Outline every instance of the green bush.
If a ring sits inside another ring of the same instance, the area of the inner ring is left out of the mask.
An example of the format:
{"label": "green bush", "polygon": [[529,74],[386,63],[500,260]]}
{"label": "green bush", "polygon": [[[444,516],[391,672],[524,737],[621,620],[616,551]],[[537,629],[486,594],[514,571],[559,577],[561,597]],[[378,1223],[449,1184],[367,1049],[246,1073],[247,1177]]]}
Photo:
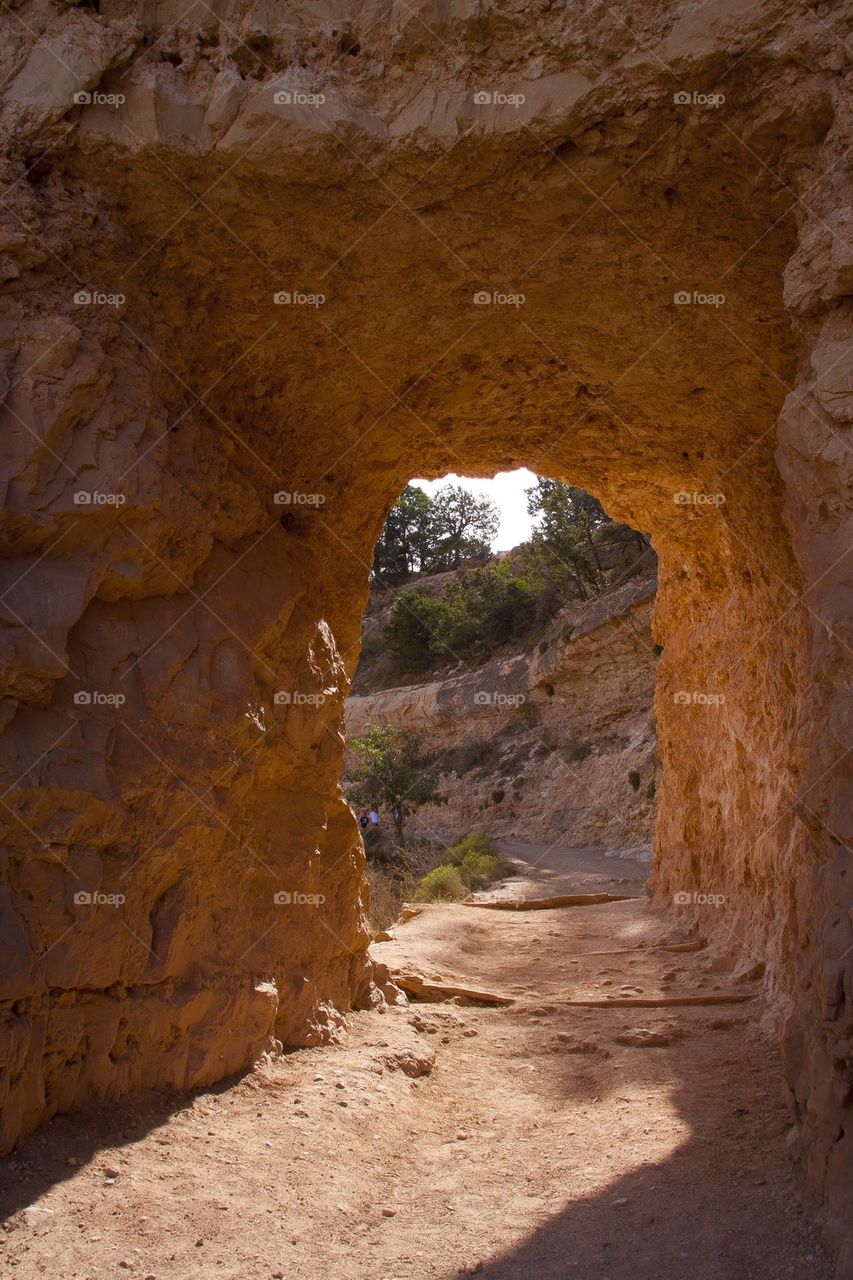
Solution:
{"label": "green bush", "polygon": [[513,868],[513,864],[507,860],[497,855],[468,853],[464,858],[458,869],[460,877],[470,890],[476,890],[486,888],[495,881],[503,878],[509,874]]}
{"label": "green bush", "polygon": [[470,833],[446,850],[447,862],[431,871],[421,880],[415,896],[418,901],[458,900],[468,892],[482,889],[510,874],[514,869],[513,863],[494,852],[494,843],[487,835]]}
{"label": "green bush", "polygon": [[468,855],[492,855],[494,851],[494,844],[491,838],[483,834],[477,833],[468,833],[447,850],[447,862],[452,865],[459,866]]}
{"label": "green bush", "polygon": [[457,653],[474,652],[486,654],[511,640],[527,634],[535,621],[536,593],[526,578],[514,574],[506,562],[496,565],[473,570],[459,581],[448,584],[440,598],[445,611],[439,622],[438,642]]}
{"label": "green bush", "polygon": [[424,668],[434,662],[464,655],[486,656],[507,642],[527,635],[535,620],[536,592],[526,578],[514,573],[505,562],[469,571],[462,579],[448,583],[438,597],[415,591],[404,591],[397,597],[384,631],[389,649],[400,665],[408,669]]}
{"label": "green bush", "polygon": [[435,868],[420,881],[415,894],[416,900],[425,902],[457,900],[465,896],[467,891],[465,883],[456,867],[446,865],[442,865]]}
{"label": "green bush", "polygon": [[441,649],[437,637],[442,607],[440,600],[423,592],[405,591],[397,597],[383,633],[390,652],[400,665],[406,669],[416,670],[432,665]]}

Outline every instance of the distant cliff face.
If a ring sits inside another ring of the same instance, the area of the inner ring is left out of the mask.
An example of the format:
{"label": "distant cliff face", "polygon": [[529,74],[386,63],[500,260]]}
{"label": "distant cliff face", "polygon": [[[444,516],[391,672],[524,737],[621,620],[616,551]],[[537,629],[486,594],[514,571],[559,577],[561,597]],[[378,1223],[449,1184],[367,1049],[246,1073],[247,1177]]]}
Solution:
{"label": "distant cliff face", "polygon": [[445,804],[424,806],[409,820],[411,833],[448,841],[474,829],[509,839],[576,846],[599,846],[650,859],[658,771],[653,705],[657,655],[651,629],[655,582],[645,576],[563,612],[533,651],[492,660],[473,672],[347,699],[347,735],[356,737],[371,723],[388,724],[422,733],[425,747],[439,754]]}

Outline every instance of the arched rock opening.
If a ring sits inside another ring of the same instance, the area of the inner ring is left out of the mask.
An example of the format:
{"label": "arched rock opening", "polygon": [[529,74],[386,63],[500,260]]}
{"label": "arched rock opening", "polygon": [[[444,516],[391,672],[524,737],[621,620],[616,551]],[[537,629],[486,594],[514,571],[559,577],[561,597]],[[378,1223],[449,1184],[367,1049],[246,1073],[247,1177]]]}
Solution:
{"label": "arched rock opening", "polygon": [[[341,1011],[369,994],[360,853],[353,821],[338,791],[343,697],[354,662],[372,547],[390,503],[409,475],[528,467],[595,491],[613,515],[652,533],[660,557],[658,722],[663,762],[654,886],[660,904],[676,891],[721,892],[731,905],[723,925],[705,910],[700,924],[718,948],[767,963],[769,1012],[783,1031],[800,1155],[817,1197],[840,1198],[851,1145],[845,1134],[850,941],[842,773],[843,471],[850,418],[848,314],[852,259],[844,248],[840,158],[848,109],[833,34],[806,15],[780,27],[760,8],[743,18],[673,6],[664,16],[637,13],[634,35],[610,13],[590,33],[575,14],[538,13],[521,29],[507,16],[388,16],[347,55],[301,10],[257,43],[248,12],[210,32],[215,20],[121,17],[46,8],[29,31],[13,14],[6,124],[7,300],[4,304],[6,547],[3,569],[7,854],[4,866],[4,1147],[47,1114],[89,1096],[121,1096],[143,1085],[208,1083],[250,1062],[272,1035],[293,1046],[333,1035]],[[476,102],[479,82],[514,88],[524,103]],[[276,895],[322,894],[322,908],[276,901]],[[725,112],[699,100],[725,81]],[[126,100],[73,104],[99,87]]]}

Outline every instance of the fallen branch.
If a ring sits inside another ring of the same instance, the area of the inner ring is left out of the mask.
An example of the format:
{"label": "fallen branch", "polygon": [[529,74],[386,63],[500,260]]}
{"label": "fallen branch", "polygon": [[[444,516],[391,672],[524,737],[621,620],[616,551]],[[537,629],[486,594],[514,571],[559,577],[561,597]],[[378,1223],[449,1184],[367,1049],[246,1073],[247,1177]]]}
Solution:
{"label": "fallen branch", "polygon": [[659,997],[617,997],[601,999],[563,999],[547,997],[548,1003],[570,1006],[591,1007],[650,1007],[648,1008],[737,1003],[743,1002],[754,998],[753,994],[717,992],[708,994]]}
{"label": "fallen branch", "polygon": [[430,981],[417,974],[392,973],[391,977],[394,983],[413,996],[421,998],[449,999],[454,997],[466,999],[480,1003],[505,1006],[515,1003],[514,998],[496,993],[479,990],[471,987],[444,982]]}
{"label": "fallen branch", "polygon": [[628,954],[651,954],[657,949],[643,945],[625,948],[586,951],[574,953],[567,953],[560,958],[566,959],[577,959],[590,956],[594,957],[619,955]]}
{"label": "fallen branch", "polygon": [[632,899],[632,895],[602,894],[586,894],[564,895],[541,899],[478,901],[463,901],[460,905],[497,910],[518,911],[539,910],[578,906],[595,905]]}
{"label": "fallen branch", "polygon": [[593,950],[575,953],[567,953],[561,958],[568,959],[577,959],[589,956],[596,957],[629,954],[643,954],[652,955],[660,951],[673,952],[699,951],[705,948],[706,944],[702,943],[691,943],[671,946],[641,944],[633,947],[599,950]]}

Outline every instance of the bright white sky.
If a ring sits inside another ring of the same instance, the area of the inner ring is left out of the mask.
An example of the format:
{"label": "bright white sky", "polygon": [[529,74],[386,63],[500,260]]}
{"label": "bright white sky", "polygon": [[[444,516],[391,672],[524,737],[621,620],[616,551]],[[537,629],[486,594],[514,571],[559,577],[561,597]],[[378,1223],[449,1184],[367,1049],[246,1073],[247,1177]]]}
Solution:
{"label": "bright white sky", "polygon": [[525,490],[535,484],[537,476],[526,468],[508,472],[500,472],[493,478],[474,478],[451,473],[437,480],[412,479],[411,484],[420,488],[432,496],[439,487],[448,483],[460,484],[479,495],[489,497],[499,508],[501,515],[500,527],[493,549],[497,551],[509,550],[528,538],[534,522],[527,513]]}

